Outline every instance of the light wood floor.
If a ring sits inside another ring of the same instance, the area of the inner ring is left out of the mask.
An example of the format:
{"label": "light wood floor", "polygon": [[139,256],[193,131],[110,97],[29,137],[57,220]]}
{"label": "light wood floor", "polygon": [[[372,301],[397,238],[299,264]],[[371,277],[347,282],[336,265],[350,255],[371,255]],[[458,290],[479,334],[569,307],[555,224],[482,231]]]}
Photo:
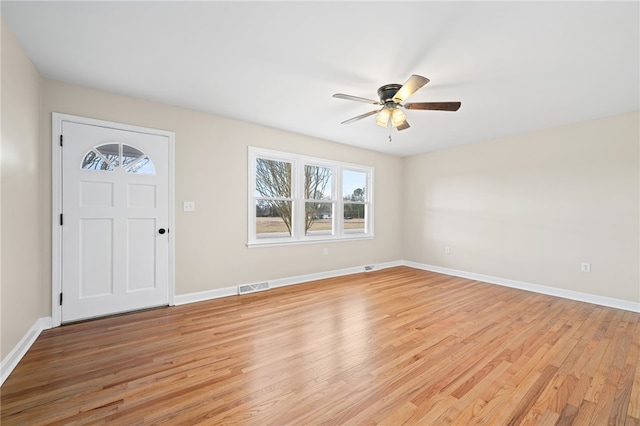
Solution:
{"label": "light wood floor", "polygon": [[417,424],[424,425],[461,424],[513,425],[517,424],[640,425],[640,314],[598,306],[402,267],[331,279],[253,294],[137,313],[45,330],[2,387],[1,425],[80,424],[206,424],[286,425]]}

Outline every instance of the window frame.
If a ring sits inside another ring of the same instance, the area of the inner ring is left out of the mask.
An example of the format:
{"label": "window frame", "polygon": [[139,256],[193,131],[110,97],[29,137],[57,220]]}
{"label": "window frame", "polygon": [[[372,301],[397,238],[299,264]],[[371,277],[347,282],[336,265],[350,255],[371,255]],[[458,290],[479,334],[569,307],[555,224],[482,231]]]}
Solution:
{"label": "window frame", "polygon": [[[250,146],[248,150],[248,207],[247,247],[256,247],[303,244],[323,242],[362,240],[374,238],[374,218],[373,197],[374,171],[373,167],[336,161]],[[266,198],[256,195],[256,165],[258,159],[289,162],[292,168],[291,176],[292,214],[292,231],[290,236],[259,238],[256,232],[256,206],[257,200]],[[331,194],[331,200],[319,200],[319,203],[332,203],[332,234],[325,233],[318,235],[305,235],[305,226],[306,204],[310,200],[305,198],[305,166],[314,166],[332,169]],[[366,177],[365,198],[361,204],[365,205],[365,219],[364,232],[356,232],[344,233],[344,221],[343,176],[344,170],[364,173]]]}

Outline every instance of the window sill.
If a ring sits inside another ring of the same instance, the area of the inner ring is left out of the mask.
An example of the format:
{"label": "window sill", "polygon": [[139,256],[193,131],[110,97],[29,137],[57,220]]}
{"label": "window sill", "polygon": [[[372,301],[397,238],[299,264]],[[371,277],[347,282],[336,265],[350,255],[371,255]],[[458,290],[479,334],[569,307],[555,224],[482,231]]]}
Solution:
{"label": "window sill", "polygon": [[374,239],[376,235],[368,234],[367,235],[357,236],[322,238],[317,238],[291,241],[279,240],[254,241],[246,244],[248,248],[272,247],[285,246],[306,245],[310,244],[346,242],[353,241],[370,240]]}

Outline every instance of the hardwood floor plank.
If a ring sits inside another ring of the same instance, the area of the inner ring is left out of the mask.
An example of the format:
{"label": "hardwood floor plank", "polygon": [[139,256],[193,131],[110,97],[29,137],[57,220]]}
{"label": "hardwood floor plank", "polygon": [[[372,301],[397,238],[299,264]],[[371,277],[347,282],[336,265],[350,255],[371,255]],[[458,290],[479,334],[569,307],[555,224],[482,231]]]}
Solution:
{"label": "hardwood floor plank", "polygon": [[633,378],[636,368],[635,366],[627,365],[620,373],[619,378],[616,382],[611,384],[616,387],[611,411],[609,415],[608,424],[624,424],[627,415],[633,383]]}
{"label": "hardwood floor plank", "polygon": [[544,389],[557,371],[556,367],[548,364],[541,372],[536,380],[527,390],[527,391],[519,401],[516,407],[513,411],[513,413],[507,424],[512,425],[521,424],[524,419],[529,412]]}
{"label": "hardwood floor plank", "polygon": [[414,415],[404,424],[411,425],[436,425],[438,420],[442,415],[446,411],[455,403],[456,399],[449,395],[440,394],[437,398],[435,397],[428,402],[420,412],[425,414],[413,421]]}
{"label": "hardwood floor plank", "polygon": [[566,381],[567,377],[559,374],[556,372],[549,382],[544,388],[535,402],[525,417],[523,423],[526,424],[532,424],[538,421],[548,409],[551,405],[553,400],[556,395],[556,390]]}
{"label": "hardwood floor plank", "polygon": [[334,278],[252,294],[140,312],[68,325],[43,332],[1,388],[0,420],[3,425],[136,424],[351,425],[416,425],[449,424],[466,425],[549,424],[567,425],[636,424],[640,416],[640,314],[404,267],[395,268]]}
{"label": "hardwood floor plank", "polygon": [[569,405],[565,405],[555,425],[556,426],[566,426],[574,424],[575,418],[578,413],[578,408],[572,405],[567,404]]}
{"label": "hardwood floor plank", "polygon": [[555,412],[546,410],[543,414],[539,420],[532,424],[539,425],[553,425],[557,424],[559,418],[559,414]]}
{"label": "hardwood floor plank", "polygon": [[640,419],[640,358],[638,358],[634,364],[631,364],[635,366],[635,372],[634,376],[633,381],[627,414],[628,416]]}

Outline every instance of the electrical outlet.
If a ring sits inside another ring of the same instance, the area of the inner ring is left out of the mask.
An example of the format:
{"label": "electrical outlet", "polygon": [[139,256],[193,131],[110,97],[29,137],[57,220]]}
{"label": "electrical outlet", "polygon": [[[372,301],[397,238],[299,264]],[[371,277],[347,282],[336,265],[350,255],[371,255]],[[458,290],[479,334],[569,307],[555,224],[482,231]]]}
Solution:
{"label": "electrical outlet", "polygon": [[585,273],[590,273],[591,271],[591,267],[590,263],[584,262],[582,262],[581,265],[581,271]]}
{"label": "electrical outlet", "polygon": [[183,211],[187,212],[191,212],[195,211],[195,202],[188,201],[184,201],[186,202],[183,202]]}
{"label": "electrical outlet", "polygon": [[444,250],[444,253],[447,254],[451,254],[451,248],[448,246],[446,246]]}
{"label": "electrical outlet", "polygon": [[330,253],[329,252],[328,248],[324,248],[323,251],[323,255],[326,256]]}

